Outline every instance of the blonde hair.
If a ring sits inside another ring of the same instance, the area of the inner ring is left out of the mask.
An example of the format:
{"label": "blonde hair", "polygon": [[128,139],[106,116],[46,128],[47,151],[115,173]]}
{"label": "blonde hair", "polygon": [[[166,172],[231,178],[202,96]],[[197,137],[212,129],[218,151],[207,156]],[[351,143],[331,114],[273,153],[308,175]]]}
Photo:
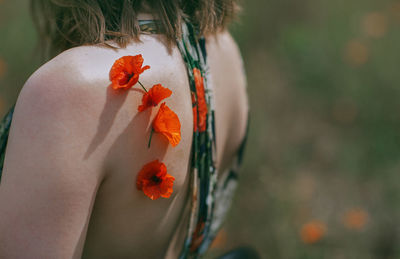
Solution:
{"label": "blonde hair", "polygon": [[197,27],[201,35],[216,32],[220,29],[224,29],[235,16],[239,9],[236,0],[31,0],[31,11],[35,25],[39,33],[40,45],[45,56],[52,56],[72,47],[89,44],[105,44],[109,40],[116,42],[119,47],[125,47],[130,40],[139,40],[139,28],[137,18],[138,12],[152,12],[159,18],[161,28],[170,43],[181,36],[181,24],[184,18],[188,20]]}

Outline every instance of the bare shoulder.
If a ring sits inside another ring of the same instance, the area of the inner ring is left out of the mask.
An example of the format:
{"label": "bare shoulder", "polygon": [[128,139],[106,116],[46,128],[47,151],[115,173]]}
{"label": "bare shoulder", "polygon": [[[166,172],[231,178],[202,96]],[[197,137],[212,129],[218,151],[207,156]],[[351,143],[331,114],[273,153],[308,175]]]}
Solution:
{"label": "bare shoulder", "polygon": [[227,97],[227,100],[232,100],[232,103],[240,104],[244,111],[248,111],[247,95],[246,88],[247,84],[243,61],[238,45],[228,31],[224,31],[214,36],[208,38],[208,58],[213,75],[213,80],[215,81],[217,94]]}
{"label": "bare shoulder", "polygon": [[224,30],[214,35],[210,36],[207,38],[209,47],[210,47],[211,51],[216,50],[218,50],[222,55],[226,55],[228,56],[237,63],[242,63],[242,59],[239,47],[229,31],[225,30]]}
{"label": "bare shoulder", "polygon": [[50,111],[56,112],[56,110],[60,111],[64,109],[70,111],[86,109],[86,112],[90,112],[90,101],[96,97],[96,83],[100,78],[94,78],[92,71],[88,70],[83,63],[84,58],[81,57],[78,59],[74,52],[67,51],[52,59],[37,69],[29,78],[24,85],[17,99],[16,110],[27,107],[21,107],[30,104],[37,108],[44,106]]}
{"label": "bare shoulder", "polygon": [[[103,79],[95,76],[96,70],[87,70],[84,59],[74,51],[61,54],[40,67],[27,81],[19,94],[15,108],[6,151],[0,191],[0,229],[2,233],[0,253],[0,258],[20,258],[27,254],[40,259],[47,256],[58,258],[78,258],[80,254],[86,227],[97,189],[103,177],[103,165],[106,153],[100,137],[96,139],[96,135],[103,122],[99,119],[102,112],[105,93],[99,89],[107,87],[102,84]],[[20,244],[24,244],[24,251],[19,250]],[[22,218],[21,215],[30,215]]]}
{"label": "bare shoulder", "polygon": [[[87,68],[91,65],[85,55],[91,56],[92,52],[78,48],[62,53],[43,65],[33,73],[24,85],[18,97],[14,111],[6,157],[6,164],[12,164],[13,159],[19,160],[13,154],[19,153],[18,149],[31,141],[25,142],[34,137],[38,150],[47,145],[52,145],[52,148],[57,149],[58,156],[72,156],[75,160],[84,161],[92,166],[90,178],[97,179],[102,178],[102,160],[100,148],[94,156],[84,153],[87,149],[79,148],[90,144],[99,125],[99,118],[103,108],[106,86],[107,75],[102,77],[97,76],[98,68],[94,65],[92,70]],[[70,154],[74,149],[76,154]],[[82,150],[76,153],[76,149]]]}
{"label": "bare shoulder", "polygon": [[207,38],[207,52],[212,81],[216,95],[217,139],[217,148],[218,156],[223,158],[219,168],[225,168],[228,166],[239,147],[245,137],[247,125],[249,106],[248,102],[246,77],[244,69],[242,57],[238,46],[228,31],[219,32],[216,36],[211,36]]}

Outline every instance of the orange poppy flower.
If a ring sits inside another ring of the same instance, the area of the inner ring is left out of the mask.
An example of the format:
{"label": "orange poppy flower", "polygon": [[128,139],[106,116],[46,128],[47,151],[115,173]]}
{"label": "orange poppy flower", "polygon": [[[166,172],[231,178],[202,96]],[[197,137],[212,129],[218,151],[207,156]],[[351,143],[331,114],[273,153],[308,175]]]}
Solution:
{"label": "orange poppy flower", "polygon": [[325,234],[326,230],[326,225],[322,222],[317,220],[313,220],[303,225],[301,229],[300,234],[302,241],[307,244],[312,244],[317,242],[322,239]]}
{"label": "orange poppy flower", "polygon": [[176,146],[180,141],[181,137],[181,131],[180,133],[181,125],[179,119],[175,112],[172,111],[165,103],[162,103],[158,112],[152,124],[152,126],[155,132],[158,132],[164,135],[168,140],[172,146]]}
{"label": "orange poppy flower", "polygon": [[368,220],[368,214],[365,210],[361,209],[354,208],[346,212],[343,219],[344,221],[345,226],[350,229],[357,230],[362,230],[365,226]]}
{"label": "orange poppy flower", "polygon": [[144,94],[142,98],[142,103],[138,108],[139,112],[141,112],[148,108],[152,106],[156,106],[164,99],[168,97],[172,94],[171,90],[162,86],[161,84],[157,84],[150,88],[149,91]]}
{"label": "orange poppy flower", "polygon": [[198,107],[195,109],[193,109],[194,115],[194,121],[196,122],[194,125],[194,131],[204,132],[206,130],[207,120],[207,110],[208,112],[207,104],[205,98],[204,80],[199,69],[195,68],[194,67],[193,71],[195,83],[197,99],[196,106]]}
{"label": "orange poppy flower", "polygon": [[137,177],[136,183],[137,189],[142,190],[146,196],[153,200],[160,198],[160,197],[169,198],[173,192],[173,183],[175,178],[167,173],[167,169],[164,163],[161,162],[157,159],[143,166],[139,173]]}
{"label": "orange poppy flower", "polygon": [[116,90],[117,89],[127,89],[131,87],[137,83],[139,79],[139,75],[151,67],[147,65],[142,68],[143,62],[143,58],[141,54],[134,56],[124,56],[115,61],[111,69],[109,74],[109,78],[112,83],[112,88]]}

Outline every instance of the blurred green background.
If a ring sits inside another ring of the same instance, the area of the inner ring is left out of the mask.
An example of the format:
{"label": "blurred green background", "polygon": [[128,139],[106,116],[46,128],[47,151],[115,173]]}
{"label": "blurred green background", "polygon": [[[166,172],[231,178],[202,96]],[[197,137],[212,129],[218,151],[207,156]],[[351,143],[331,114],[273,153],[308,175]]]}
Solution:
{"label": "blurred green background", "polygon": [[[398,223],[400,211],[400,87],[400,1],[372,0],[333,1],[323,0],[248,0],[242,2],[243,10],[239,22],[232,26],[231,30],[242,52],[248,79],[248,89],[251,105],[251,127],[245,162],[241,177],[241,183],[227,221],[207,257],[211,258],[232,248],[246,244],[253,246],[266,258],[400,258],[400,228]],[[0,0],[0,115],[2,116],[15,101],[22,86],[28,77],[40,64],[36,48],[36,35],[28,13],[27,0]]]}

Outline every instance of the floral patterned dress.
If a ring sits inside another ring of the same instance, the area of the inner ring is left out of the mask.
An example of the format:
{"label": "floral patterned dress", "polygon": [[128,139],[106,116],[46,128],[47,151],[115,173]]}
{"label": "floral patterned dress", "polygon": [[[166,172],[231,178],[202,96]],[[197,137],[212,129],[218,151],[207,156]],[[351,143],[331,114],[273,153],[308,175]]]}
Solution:
{"label": "floral patterned dress", "polygon": [[[232,201],[238,178],[238,173],[242,160],[247,134],[240,147],[228,173],[224,174],[224,178],[217,181],[217,170],[215,166],[216,157],[215,114],[212,83],[207,62],[207,57],[204,37],[197,37],[196,28],[188,22],[184,22],[182,30],[182,38],[177,39],[177,45],[186,64],[192,101],[194,123],[192,149],[192,159],[190,175],[191,193],[191,212],[186,239],[179,258],[198,258],[206,252],[219,230]],[[8,137],[15,105],[15,103],[9,110],[0,123],[0,181],[2,172]],[[139,20],[141,33],[159,33],[158,24],[156,20]]]}

